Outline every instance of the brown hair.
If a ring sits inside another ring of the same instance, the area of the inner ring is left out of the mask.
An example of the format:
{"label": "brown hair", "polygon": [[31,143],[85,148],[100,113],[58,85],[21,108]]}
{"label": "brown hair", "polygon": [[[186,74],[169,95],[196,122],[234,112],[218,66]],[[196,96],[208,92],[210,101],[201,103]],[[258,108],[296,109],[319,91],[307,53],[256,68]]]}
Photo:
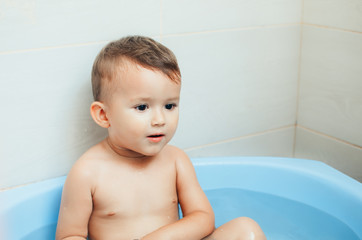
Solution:
{"label": "brown hair", "polygon": [[102,88],[105,82],[109,82],[120,72],[116,65],[121,63],[122,60],[128,60],[149,69],[162,71],[166,75],[173,81],[177,83],[181,83],[181,73],[175,55],[168,48],[152,39],[144,36],[129,36],[109,43],[99,53],[94,62],[92,72],[92,87],[94,100],[97,101],[101,100],[102,96]]}

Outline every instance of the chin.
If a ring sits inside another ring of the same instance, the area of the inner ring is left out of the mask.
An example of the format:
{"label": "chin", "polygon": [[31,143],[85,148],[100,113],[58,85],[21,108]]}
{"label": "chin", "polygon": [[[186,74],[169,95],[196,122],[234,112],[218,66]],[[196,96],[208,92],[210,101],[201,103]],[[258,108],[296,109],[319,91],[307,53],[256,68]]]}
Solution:
{"label": "chin", "polygon": [[149,149],[141,153],[142,154],[146,156],[151,157],[156,155],[160,153],[164,148],[164,145],[162,148],[158,147],[153,149]]}
{"label": "chin", "polygon": [[155,156],[161,152],[161,150],[159,151],[151,151],[142,153],[144,156],[151,157]]}

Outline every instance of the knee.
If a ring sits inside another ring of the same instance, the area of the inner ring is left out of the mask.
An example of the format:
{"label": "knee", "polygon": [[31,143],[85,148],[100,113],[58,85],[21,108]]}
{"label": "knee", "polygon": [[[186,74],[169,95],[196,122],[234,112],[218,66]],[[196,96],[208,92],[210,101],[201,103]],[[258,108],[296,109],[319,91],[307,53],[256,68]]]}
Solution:
{"label": "knee", "polygon": [[234,225],[235,225],[238,230],[240,238],[240,240],[266,240],[266,238],[261,228],[257,222],[250,218],[246,217],[239,217],[233,220],[232,220]]}

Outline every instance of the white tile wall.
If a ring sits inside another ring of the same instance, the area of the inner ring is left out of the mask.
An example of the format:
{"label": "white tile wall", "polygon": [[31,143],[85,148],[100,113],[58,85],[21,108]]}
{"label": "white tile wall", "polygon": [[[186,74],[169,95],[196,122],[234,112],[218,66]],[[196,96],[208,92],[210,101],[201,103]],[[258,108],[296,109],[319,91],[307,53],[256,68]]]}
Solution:
{"label": "white tile wall", "polygon": [[362,148],[357,146],[352,145],[330,137],[322,133],[318,132],[302,127],[297,127],[296,136],[296,146],[295,157],[299,158],[303,158],[323,161],[329,165],[350,176],[361,182],[362,182]]}
{"label": "white tile wall", "polygon": [[[361,33],[361,4],[359,0],[342,1],[308,0],[274,0],[236,1],[196,0],[192,1],[160,0],[51,1],[29,0],[25,1],[0,1],[0,100],[2,104],[0,123],[0,189],[66,174],[73,163],[87,148],[105,136],[105,132],[94,124],[89,115],[89,105],[91,101],[90,70],[95,55],[106,42],[129,34],[140,34],[155,37],[174,50],[179,59],[183,75],[183,82],[180,126],[173,143],[185,149],[192,156],[206,156],[223,154],[293,156],[293,129],[296,119],[297,86],[302,12],[308,26],[304,26],[302,55],[299,124],[304,125],[297,132],[296,156],[326,160],[323,156],[338,150],[336,155],[351,156],[347,162],[331,157],[330,163],[360,180],[360,149],[343,141],[360,144],[361,114],[359,89],[361,72],[359,65],[361,61]],[[342,31],[311,27],[312,23],[344,30]],[[318,133],[307,131],[305,127],[316,129]],[[317,149],[324,149],[323,154]]]}
{"label": "white tile wall", "polygon": [[[91,93],[89,81],[91,65],[96,54],[107,41],[131,34],[142,34],[162,39],[179,57],[184,79],[181,123],[175,142],[181,147],[193,147],[278,128],[295,123],[297,65],[300,27],[299,29],[301,0],[291,1],[282,0],[266,1],[188,1],[178,2],[169,0],[105,1],[48,1],[33,0],[29,1],[0,1],[0,60],[1,102],[6,103],[2,108],[1,129],[0,148],[0,188],[12,186],[66,174],[73,163],[87,148],[105,136],[105,131],[95,126],[88,113],[91,100]],[[172,36],[166,34],[193,32],[190,36]],[[196,33],[203,30],[212,31],[207,34]]]}
{"label": "white tile wall", "polygon": [[183,77],[180,124],[174,143],[183,148],[187,148],[215,142],[296,123],[296,95],[298,72],[299,48],[299,26],[268,28],[241,31],[234,31],[222,33],[213,33],[166,38],[162,41],[174,50],[179,59]]}
{"label": "white tile wall", "polygon": [[160,0],[108,0],[104,1],[98,0],[64,0],[60,1],[22,0],[12,1],[6,0],[0,2],[0,32],[1,38],[0,51],[9,51],[22,49],[37,48],[70,44],[81,44],[86,42],[105,41],[116,39],[124,35],[135,34],[143,34],[154,36],[160,34]]}
{"label": "white tile wall", "polygon": [[296,133],[295,157],[308,158],[323,161],[362,182],[362,94],[362,64],[362,2],[358,0],[303,0],[303,33],[301,59],[300,88],[298,119],[298,127]]}
{"label": "white tile wall", "polygon": [[0,169],[0,188],[52,177],[63,175],[67,172],[74,161],[97,139],[104,137],[103,131],[96,127],[90,117],[89,108],[91,102],[90,71],[92,62],[95,55],[100,49],[101,45],[73,47],[5,55],[0,55],[0,63],[1,67],[0,78],[3,84],[0,90],[0,100],[3,104],[0,121],[1,130],[0,147],[1,145],[0,157],[2,161]]}
{"label": "white tile wall", "polygon": [[288,0],[261,0],[253,1],[225,0],[221,1],[217,0],[188,0],[184,1],[172,0],[166,0],[162,2],[162,10],[163,14],[162,21],[162,26],[163,34],[169,34],[217,30],[269,25],[274,24],[281,24],[300,23],[301,19],[301,0],[296,0],[292,1]]}
{"label": "white tile wall", "polygon": [[191,157],[225,156],[268,156],[289,157],[293,157],[293,153],[294,137],[295,130],[294,125],[287,127],[273,130],[256,134],[233,139],[226,141],[194,148],[185,149],[186,153]]}
{"label": "white tile wall", "polygon": [[303,23],[314,24],[337,28],[354,31],[362,32],[362,0],[303,0],[304,4]]}
{"label": "white tile wall", "polygon": [[341,31],[310,26],[304,26],[303,35],[303,47],[301,63],[301,76],[299,110],[298,124],[324,133],[331,136],[362,146],[362,38],[362,34],[358,33]]}

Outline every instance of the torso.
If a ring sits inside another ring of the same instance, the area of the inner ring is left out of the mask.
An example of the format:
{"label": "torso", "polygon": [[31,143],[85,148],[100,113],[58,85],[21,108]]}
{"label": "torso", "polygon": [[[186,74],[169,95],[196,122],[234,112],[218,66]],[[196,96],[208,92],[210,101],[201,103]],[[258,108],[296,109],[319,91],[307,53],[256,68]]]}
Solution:
{"label": "torso", "polygon": [[176,185],[176,168],[175,159],[171,157],[173,151],[173,147],[168,146],[156,157],[148,158],[147,160],[117,159],[111,156],[99,160],[101,162],[96,170],[95,179],[95,184],[92,190],[93,204],[93,210],[90,218],[88,227],[90,240],[102,239],[130,240],[137,239],[163,226],[174,222],[178,220],[178,203]]}

